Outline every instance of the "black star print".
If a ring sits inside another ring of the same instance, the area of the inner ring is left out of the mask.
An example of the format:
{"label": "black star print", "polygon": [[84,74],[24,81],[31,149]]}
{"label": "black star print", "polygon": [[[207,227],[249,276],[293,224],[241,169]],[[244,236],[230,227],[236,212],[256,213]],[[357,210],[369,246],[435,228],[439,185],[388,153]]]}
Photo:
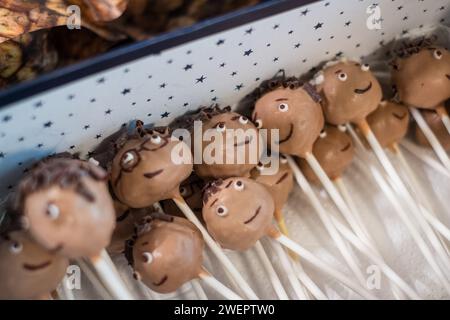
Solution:
{"label": "black star print", "polygon": [[409,20],[408,19],[408,17],[406,15],[404,18],[403,16],[403,21]]}
{"label": "black star print", "polygon": [[102,136],[102,134],[97,134],[95,138],[98,139],[100,139]]}
{"label": "black star print", "polygon": [[196,83],[200,83],[199,82],[203,83],[203,82],[206,78],[203,74],[200,78],[196,78]]}
{"label": "black star print", "polygon": [[51,121],[47,121],[49,122],[44,123],[44,127],[46,128],[50,128],[53,124],[53,122]]}
{"label": "black star print", "polygon": [[273,62],[276,62],[280,59],[278,57],[274,57],[273,60]]}
{"label": "black star print", "polygon": [[125,89],[121,92],[123,94],[121,95],[125,95],[131,92],[131,89],[127,88]]}
{"label": "black star print", "polygon": [[24,141],[24,137],[20,137],[18,140],[19,142],[23,142]]}
{"label": "black star print", "polygon": [[255,81],[259,81],[260,79],[258,76],[256,79],[255,77]]}
{"label": "black star print", "polygon": [[343,55],[343,53],[344,52],[340,51],[334,55],[337,57],[339,57]]}
{"label": "black star print", "polygon": [[42,148],[43,146],[42,142],[41,144],[40,142],[37,146],[37,148]]}
{"label": "black star print", "polygon": [[273,29],[275,29],[279,28],[279,24],[275,24],[273,27]]}
{"label": "black star print", "polygon": [[106,116],[107,115],[111,114],[112,110],[111,109],[107,109],[105,112]]}
{"label": "black star print", "polygon": [[245,33],[246,34],[251,34],[253,32],[253,28],[250,28],[246,30]]}
{"label": "black star print", "polygon": [[103,77],[98,79],[97,78],[97,83],[100,84],[104,83],[105,82],[105,78]]}
{"label": "black star print", "polygon": [[442,6],[438,9],[441,11],[442,11],[446,8],[443,6]]}
{"label": "black star print", "polygon": [[12,118],[13,117],[9,115],[5,115],[2,120],[3,122],[7,122],[11,120]]}
{"label": "black star print", "polygon": [[223,63],[220,64],[219,67],[223,67],[227,64],[223,62]]}
{"label": "black star print", "polygon": [[73,100],[75,96],[76,95],[71,94],[69,95],[68,95],[67,99],[69,100]]}
{"label": "black star print", "polygon": [[97,100],[94,98],[93,98],[89,101],[92,103],[93,103]]}
{"label": "black star print", "polygon": [[218,98],[216,96],[211,99],[213,101],[217,101]]}
{"label": "black star print", "polygon": [[60,135],[63,136],[65,135],[65,132],[61,132]]}
{"label": "black star print", "polygon": [[172,100],[173,98],[173,96],[169,96],[168,99],[168,100]]}
{"label": "black star print", "polygon": [[217,46],[224,44],[225,40],[223,39],[219,39],[216,43]]}
{"label": "black star print", "polygon": [[266,46],[269,47],[272,45],[269,43],[267,43]]}
{"label": "black star print", "polygon": [[166,113],[165,111],[162,115],[161,113],[161,118],[167,118],[170,114],[170,113],[166,111]]}
{"label": "black star print", "polygon": [[254,52],[252,51],[254,50],[250,49],[244,52],[244,56],[248,56],[252,53]]}
{"label": "black star print", "polygon": [[150,117],[153,115],[150,113],[148,113],[147,116]]}
{"label": "black star print", "polygon": [[167,62],[167,64],[172,64],[173,60],[171,59],[170,58]]}
{"label": "black star print", "polygon": [[345,21],[345,26],[348,26],[346,27],[350,26],[351,22],[352,21],[347,21],[346,23]]}
{"label": "black star print", "polygon": [[241,82],[241,84],[235,86],[235,90],[240,91],[243,87],[244,86]]}
{"label": "black star print", "polygon": [[161,85],[160,83],[160,88],[165,88],[166,87],[166,83],[162,83]]}
{"label": "black star print", "polygon": [[42,107],[43,104],[42,101],[39,101],[34,104],[35,108],[39,108]]}
{"label": "black star print", "polygon": [[0,158],[4,158],[5,157],[5,153],[1,152],[0,153]]}
{"label": "black star print", "polygon": [[136,102],[132,102],[132,106],[135,106],[136,104]]}
{"label": "black star print", "polygon": [[235,71],[234,70],[231,74],[231,76],[233,76],[237,75],[237,72]]}
{"label": "black star print", "polygon": [[76,147],[73,145],[72,145],[68,148],[73,149]]}
{"label": "black star print", "polygon": [[151,79],[152,77],[152,75],[148,75],[148,79]]}
{"label": "black star print", "polygon": [[192,53],[192,50],[189,50],[185,53],[188,55]]}
{"label": "black star print", "polygon": [[128,73],[130,71],[129,68],[125,68],[124,71],[124,73]]}
{"label": "black star print", "polygon": [[293,32],[293,30],[290,30],[288,33],[288,34],[292,34]]}
{"label": "black star print", "polygon": [[325,6],[329,6],[330,4],[328,1],[326,4],[325,2]]}
{"label": "black star print", "polygon": [[294,45],[295,48],[299,48],[301,44],[299,43],[298,43]]}
{"label": "black star print", "polygon": [[207,59],[209,60],[213,60],[213,57],[212,56]]}
{"label": "black star print", "polygon": [[403,8],[403,6],[399,6],[398,8],[397,6],[397,10],[402,10]]}
{"label": "black star print", "polygon": [[185,107],[189,105],[188,101],[187,103],[186,101],[183,105],[183,107]]}
{"label": "black star print", "polygon": [[302,11],[301,14],[302,16],[306,16],[310,11],[311,10],[306,9]]}
{"label": "black star print", "polygon": [[152,100],[149,98],[145,101],[150,102]]}
{"label": "black star print", "polygon": [[90,125],[86,125],[82,128],[84,128],[84,130],[88,130],[90,127]]}
{"label": "black star print", "polygon": [[324,23],[317,23],[314,27],[315,31],[316,30],[320,28],[322,28],[323,24]]}
{"label": "black star print", "polygon": [[73,117],[73,113],[69,113],[68,116],[69,117]]}

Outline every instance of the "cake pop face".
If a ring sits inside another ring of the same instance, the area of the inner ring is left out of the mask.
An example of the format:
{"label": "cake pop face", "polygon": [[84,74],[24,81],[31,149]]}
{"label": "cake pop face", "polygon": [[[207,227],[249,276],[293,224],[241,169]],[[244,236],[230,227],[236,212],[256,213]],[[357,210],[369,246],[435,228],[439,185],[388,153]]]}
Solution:
{"label": "cake pop face", "polygon": [[188,146],[180,141],[172,141],[169,134],[162,133],[152,130],[146,132],[141,136],[135,136],[126,141],[117,153],[112,161],[111,176],[111,185],[116,196],[123,203],[133,208],[142,208],[147,207],[158,201],[175,197],[179,194],[178,190],[180,183],[188,177],[192,171],[192,162],[177,164],[172,157],[172,151],[180,146],[191,157]]}
{"label": "cake pop face", "polygon": [[327,66],[317,75],[315,80],[318,85],[318,91],[322,93],[324,97],[322,104],[326,122],[335,125],[344,124],[348,122],[352,122],[357,123],[365,119],[367,115],[376,109],[382,98],[382,92],[381,87],[378,81],[370,71],[368,65],[364,65],[351,61],[343,60]]}
{"label": "cake pop face", "polygon": [[[335,179],[341,176],[347,167],[350,165],[354,155],[354,147],[350,136],[345,131],[345,126],[342,125],[337,128],[333,126],[326,126],[322,132],[319,138],[314,145],[313,152],[314,155],[330,179]],[[307,179],[312,182],[318,184],[319,182],[318,178],[308,164],[304,159],[299,159],[298,163],[302,171]]]}
{"label": "cake pop face", "polygon": [[278,170],[275,174],[268,175],[262,173],[268,168],[262,164],[259,164],[256,168],[252,170],[251,174],[251,178],[265,186],[273,197],[275,205],[275,210],[280,212],[287,201],[290,194],[294,186],[294,180],[292,171],[285,157],[281,155],[280,158],[280,162]]}
{"label": "cake pop face", "polygon": [[267,142],[269,146],[275,143],[279,145],[279,152],[304,157],[306,153],[311,152],[314,141],[316,140],[324,124],[323,114],[319,103],[311,94],[302,87],[295,88],[279,86],[279,87],[266,93],[257,100],[255,106],[253,113],[253,120],[258,127],[270,130],[275,129],[279,129],[279,137],[278,141],[272,141],[272,136],[269,131]]}
{"label": "cake pop face", "polygon": [[203,215],[208,231],[217,242],[224,248],[241,251],[247,250],[251,247],[270,230],[275,207],[273,199],[271,195],[264,186],[248,178],[231,178],[224,180],[220,180],[212,183],[205,191],[204,198]]}
{"label": "cake pop face", "polygon": [[47,249],[71,258],[75,258],[96,255],[109,244],[115,224],[115,216],[113,204],[106,183],[107,174],[102,169],[90,163],[72,159],[53,159],[39,165],[19,185],[19,195],[22,204],[18,211],[22,213],[29,223],[29,231],[39,244]]}
{"label": "cake pop face", "polygon": [[[443,123],[441,118],[435,111],[429,110],[423,110],[421,112],[424,119],[429,126],[432,131],[436,136],[438,140],[442,146],[446,151],[450,151],[450,135],[446,129]],[[427,139],[419,127],[415,124],[415,138],[418,143],[423,146],[430,147],[430,145]]]}
{"label": "cake pop face", "polygon": [[398,93],[399,98],[403,103],[420,108],[433,109],[446,100],[450,98],[450,52],[442,47],[428,47],[422,49],[417,53],[413,53],[406,57],[396,59],[393,64],[392,74],[392,81]]}
{"label": "cake pop face", "polygon": [[0,238],[0,299],[38,299],[54,290],[65,275],[68,264],[68,260],[61,256],[52,253],[34,242],[29,235],[21,231],[14,231]]}
{"label": "cake pop face", "polygon": [[[219,163],[214,163],[210,164],[203,160],[201,164],[194,165],[194,169],[197,175],[202,178],[226,178],[236,176],[246,176],[257,164],[261,155],[262,150],[259,150],[259,134],[255,125],[246,117],[234,112],[223,112],[215,115],[203,122],[203,134],[208,130],[215,130],[222,135],[222,143],[218,145],[217,149],[214,153],[220,152]],[[218,143],[215,141],[203,141],[201,145],[194,144],[194,148],[200,147],[202,154],[209,145]],[[242,156],[242,160],[238,162],[238,153]]]}
{"label": "cake pop face", "polygon": [[409,112],[407,107],[403,105],[391,102],[382,102],[376,110],[367,117],[367,120],[373,132],[380,144],[384,148],[389,147],[398,142],[405,136],[408,130],[409,120]]}
{"label": "cake pop face", "polygon": [[151,221],[147,231],[138,236],[133,246],[133,265],[136,277],[153,290],[160,293],[167,293],[175,291],[186,282],[196,278],[202,270],[202,254],[204,247],[204,243],[201,235],[194,225],[185,219],[174,217],[172,222],[159,220]]}

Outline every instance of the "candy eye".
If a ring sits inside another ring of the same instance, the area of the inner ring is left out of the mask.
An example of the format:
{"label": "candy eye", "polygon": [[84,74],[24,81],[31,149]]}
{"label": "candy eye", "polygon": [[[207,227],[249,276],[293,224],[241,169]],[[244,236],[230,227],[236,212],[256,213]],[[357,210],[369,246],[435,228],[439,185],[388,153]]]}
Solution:
{"label": "candy eye", "polygon": [[441,59],[443,55],[441,50],[434,50],[433,53],[434,58],[438,60],[440,60]]}
{"label": "candy eye", "polygon": [[361,66],[361,70],[366,72],[367,71],[371,70],[370,69],[370,65],[368,64],[364,64],[362,65]]}
{"label": "candy eye", "polygon": [[60,214],[60,210],[58,206],[52,203],[51,203],[49,204],[48,204],[46,212],[47,216],[52,220],[56,220],[59,216]]}
{"label": "candy eye", "polygon": [[319,133],[320,138],[325,138],[327,135],[326,131],[324,128],[320,133],[320,135]]}
{"label": "candy eye", "polygon": [[262,120],[261,119],[257,119],[255,122],[256,127],[259,129],[261,129],[263,124]]}
{"label": "candy eye", "polygon": [[248,122],[248,118],[244,116],[242,116],[239,118],[239,122],[242,124],[247,124]]}
{"label": "candy eye", "polygon": [[19,242],[13,242],[10,246],[9,248],[10,252],[14,254],[18,254],[22,251],[23,247],[23,245]]}
{"label": "candy eye", "polygon": [[258,171],[263,171],[265,168],[263,163],[259,162],[257,166],[256,167]]}
{"label": "candy eye", "polygon": [[342,72],[341,74],[340,72],[338,76],[339,80],[343,81],[346,81],[347,79],[347,74]]}
{"label": "candy eye", "polygon": [[346,125],[342,124],[340,125],[338,125],[338,129],[342,132],[346,132],[347,128]]}
{"label": "candy eye", "polygon": [[152,143],[155,144],[160,144],[161,142],[161,137],[158,135],[152,135],[151,140]]}
{"label": "candy eye", "polygon": [[122,168],[126,170],[129,170],[133,168],[139,161],[139,155],[134,151],[126,151],[122,156],[120,163]]}
{"label": "candy eye", "polygon": [[216,127],[217,131],[220,132],[224,132],[226,130],[226,126],[225,123],[221,122],[217,124]]}
{"label": "candy eye", "polygon": [[279,104],[278,109],[279,111],[283,112],[287,112],[289,108],[288,104],[284,103],[280,103],[282,104]]}
{"label": "candy eye", "polygon": [[148,264],[152,263],[153,259],[153,257],[151,253],[149,252],[143,252],[142,254],[142,258],[144,263]]}
{"label": "candy eye", "polygon": [[235,182],[234,185],[234,189],[238,191],[242,191],[244,188],[244,183],[240,180],[239,180]]}
{"label": "candy eye", "polygon": [[187,188],[183,187],[180,187],[180,194],[184,197],[186,196],[188,192],[187,193]]}
{"label": "candy eye", "polygon": [[281,155],[280,156],[280,161],[282,164],[286,164],[288,161],[286,157],[287,156]]}
{"label": "candy eye", "polygon": [[222,206],[218,206],[216,210],[216,214],[219,216],[223,216],[222,217],[227,215],[228,214],[228,210],[225,206],[221,205]]}

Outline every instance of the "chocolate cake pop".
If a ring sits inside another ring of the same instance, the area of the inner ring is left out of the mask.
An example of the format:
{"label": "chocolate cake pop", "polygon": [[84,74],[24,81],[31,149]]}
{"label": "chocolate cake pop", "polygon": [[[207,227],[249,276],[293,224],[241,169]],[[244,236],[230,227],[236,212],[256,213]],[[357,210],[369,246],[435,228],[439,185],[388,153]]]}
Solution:
{"label": "chocolate cake pop", "polygon": [[[201,134],[203,138],[201,144],[194,142],[192,144],[192,154],[201,154],[203,157],[201,163],[194,165],[194,170],[200,178],[225,178],[237,176],[248,176],[250,171],[257,165],[262,151],[259,147],[259,134],[257,129],[253,123],[246,117],[231,111],[230,107],[221,109],[217,105],[207,108],[201,108],[197,113],[185,116],[174,123],[191,130],[191,135]],[[210,132],[221,134],[221,138],[216,138],[208,140],[206,137]],[[202,123],[201,132],[196,132],[196,128],[194,124],[197,120]]]}
{"label": "chocolate cake pop", "polygon": [[[320,98],[311,85],[307,84],[303,84],[296,78],[290,78],[279,77],[265,81],[253,94],[256,99],[253,115],[253,120],[258,128],[262,128],[270,130],[279,129],[279,140],[273,142],[278,144],[279,148],[279,152],[303,157],[312,151],[312,147],[320,132],[324,124],[324,120],[321,108],[319,103]],[[269,146],[273,143],[269,132],[267,141]]]}
{"label": "chocolate cake pop", "polygon": [[[319,139],[314,143],[313,152],[314,155],[329,178],[333,180],[340,177],[353,160],[354,152],[354,148],[351,137],[345,132],[347,130],[343,124],[338,127],[327,125],[321,133]],[[307,162],[303,159],[298,159],[297,162],[306,178],[312,183],[319,184],[319,180],[316,175]]]}
{"label": "chocolate cake pop", "polygon": [[23,231],[16,230],[0,236],[0,299],[45,299],[49,297],[51,292],[55,289],[64,277],[68,263],[67,259],[50,251],[35,243],[28,234]]}
{"label": "chocolate cake pop", "polygon": [[137,236],[127,244],[127,257],[134,270],[134,275],[136,279],[140,280],[150,288],[155,291],[161,293],[167,293],[175,291],[185,283],[197,277],[202,271],[202,256],[204,245],[201,233],[187,220],[179,217],[167,216],[167,219],[163,220],[149,218],[144,225],[139,226]]}
{"label": "chocolate cake pop", "polygon": [[367,121],[379,143],[384,148],[393,146],[404,138],[408,130],[409,122],[409,112],[407,107],[401,104],[388,101],[382,101],[378,108],[367,117]]}
{"label": "chocolate cake pop", "polygon": [[[142,208],[147,207],[160,200],[169,199],[179,196],[179,186],[181,182],[188,178],[192,171],[192,164],[190,151],[186,144],[182,142],[172,138],[167,129],[148,129],[144,127],[142,122],[137,121],[136,129],[131,133],[121,137],[116,144],[116,149],[115,156],[110,166],[111,186],[117,199],[132,208]],[[176,163],[173,157],[177,150],[183,150],[184,153],[188,153],[189,163]]]}
{"label": "chocolate cake pop", "polygon": [[348,122],[358,123],[365,119],[368,115],[377,108],[382,98],[382,92],[381,87],[378,81],[370,71],[369,65],[355,62],[343,58],[342,60],[328,62],[320,72],[316,74],[313,81],[316,85],[318,91],[323,95],[322,105],[325,118],[328,123],[335,125],[344,124]]}
{"label": "chocolate cake pop", "polygon": [[432,45],[433,39],[429,38],[424,38],[405,43],[403,47],[396,51],[397,57],[391,64],[392,68],[391,77],[399,98],[402,102],[410,106],[428,109],[434,109],[450,98],[450,52],[446,49],[442,47]]}
{"label": "chocolate cake pop", "polygon": [[[449,151],[450,149],[450,135],[447,131],[440,117],[435,111],[431,110],[422,110],[421,113],[424,119],[444,149],[444,150]],[[416,124],[414,128],[415,139],[419,144],[423,146],[430,147],[430,144],[419,127]]]}
{"label": "chocolate cake pop", "polygon": [[285,158],[282,154],[280,157],[279,168],[275,174],[263,174],[269,169],[261,163],[251,171],[251,178],[257,182],[263,184],[268,190],[272,196],[274,201],[275,207],[274,215],[278,223],[283,225],[283,229],[285,229],[284,222],[282,215],[282,209],[286,203],[294,185],[294,180],[292,171]]}
{"label": "chocolate cake pop", "polygon": [[221,246],[228,249],[243,251],[252,247],[261,238],[269,233],[272,227],[272,223],[275,207],[274,201],[270,193],[263,185],[248,178],[229,178],[225,180],[219,180],[212,182],[205,188],[204,197],[203,215],[208,231]]}
{"label": "chocolate cake pop", "polygon": [[71,158],[66,153],[58,156],[50,157],[38,163],[19,183],[13,206],[15,211],[22,215],[28,222],[30,232],[37,242],[47,249],[71,258],[87,257],[96,255],[109,244],[115,223],[115,216],[113,204],[106,184],[107,174],[104,170],[92,163]]}

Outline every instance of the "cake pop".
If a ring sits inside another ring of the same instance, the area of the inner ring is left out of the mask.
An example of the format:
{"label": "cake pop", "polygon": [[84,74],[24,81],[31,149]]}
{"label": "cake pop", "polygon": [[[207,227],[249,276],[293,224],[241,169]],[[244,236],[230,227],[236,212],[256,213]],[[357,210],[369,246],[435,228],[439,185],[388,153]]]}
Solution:
{"label": "cake pop", "polygon": [[[450,135],[447,131],[439,115],[435,111],[429,110],[422,110],[421,113],[424,119],[444,149],[444,150],[449,151],[450,149]],[[430,147],[430,144],[428,140],[424,135],[421,129],[416,125],[414,128],[415,139],[419,144],[423,146]]]}
{"label": "cake pop", "polygon": [[272,221],[275,208],[274,200],[268,190],[261,184],[247,178],[229,178],[225,180],[218,180],[211,183],[205,188],[204,197],[203,216],[209,232],[224,248],[241,251],[246,250],[255,245],[258,240],[269,233],[272,227]]}
{"label": "cake pop", "polygon": [[359,123],[364,120],[370,113],[376,109],[380,102],[382,97],[381,87],[378,81],[371,72],[368,64],[362,64],[342,58],[341,60],[328,62],[321,71],[317,73],[313,81],[317,85],[317,89],[323,96],[322,105],[326,122],[335,125],[344,124],[348,122]]}
{"label": "cake pop", "polygon": [[408,108],[404,105],[388,101],[382,101],[378,108],[367,117],[367,121],[379,143],[383,148],[392,147],[402,140],[407,133],[410,120]]}
{"label": "cake pop", "polygon": [[[182,142],[171,138],[168,129],[148,129],[144,127],[142,122],[138,121],[135,132],[122,137],[117,141],[115,156],[110,166],[110,182],[114,193],[118,200],[132,208],[142,208],[147,207],[158,201],[169,199],[179,196],[179,188],[180,182],[185,180],[192,173],[192,162],[178,164],[172,159],[173,151],[179,146],[187,146]],[[189,160],[191,157],[190,152],[185,148],[184,152],[189,152]]]}
{"label": "cake pop", "polygon": [[[113,150],[114,158],[108,166],[110,171],[110,185],[117,199],[131,208],[143,208],[166,199],[172,199],[189,220],[201,231],[206,243],[229,272],[233,276],[249,298],[257,299],[256,295],[224,253],[207,232],[180,194],[179,187],[182,182],[188,178],[192,171],[192,155],[187,144],[171,136],[166,128],[146,129],[141,121],[134,121],[131,132],[126,132],[119,137]],[[174,160],[174,156],[181,157]]]}
{"label": "cake pop", "polygon": [[[258,164],[261,153],[259,146],[260,137],[257,129],[253,123],[246,117],[231,111],[231,107],[226,107],[221,109],[216,105],[210,107],[202,108],[197,112],[183,117],[177,120],[174,124],[188,129],[193,137],[199,134],[203,137],[209,132],[214,130],[221,134],[221,139],[219,142],[215,136],[211,141],[203,138],[201,144],[193,142],[192,147],[192,154],[202,154],[202,162],[194,165],[194,170],[199,177],[204,179],[209,178],[215,179],[220,178],[226,178],[236,176],[248,176],[250,171]],[[202,123],[201,130],[196,128],[195,123],[197,121]],[[209,152],[211,148],[215,149]],[[211,153],[211,159],[208,158]]]}
{"label": "cake pop", "polygon": [[0,236],[0,299],[47,299],[52,291],[54,291],[65,275],[68,264],[68,259],[56,254],[44,248],[36,243],[31,239],[30,235],[23,231],[15,230],[16,231],[5,233]]}
{"label": "cake pop", "polygon": [[[303,157],[312,150],[313,145],[324,125],[324,118],[319,104],[320,98],[311,85],[307,84],[302,84],[298,78],[292,78],[277,77],[263,82],[259,88],[257,88],[253,94],[256,100],[253,113],[253,120],[257,127],[271,130],[275,129],[279,130],[279,140],[274,142],[279,145],[279,152]],[[272,145],[272,135],[268,134],[268,146]]]}
{"label": "cake pop", "polygon": [[433,38],[423,38],[413,41],[404,43],[402,47],[395,52],[397,56],[391,64],[392,68],[391,77],[400,101],[410,106],[428,109],[434,109],[442,105],[443,102],[450,98],[450,54],[448,50],[439,46],[433,46]]}
{"label": "cake pop", "polygon": [[285,224],[282,212],[282,209],[286,203],[294,185],[294,181],[292,171],[286,159],[282,154],[280,156],[279,168],[275,174],[262,174],[267,170],[267,166],[261,163],[256,168],[251,171],[251,178],[265,186],[273,197],[275,207],[274,216],[282,232],[287,235],[287,228]]}
{"label": "cake pop", "polygon": [[[339,178],[351,163],[354,156],[354,147],[350,136],[346,132],[346,127],[341,124],[338,128],[330,125],[327,125],[322,131],[318,139],[315,143],[313,149],[313,153],[329,178],[332,180]],[[304,159],[299,158],[297,162],[306,178],[311,182],[318,184],[319,180],[314,172]]]}
{"label": "cake pop", "polygon": [[[161,293],[167,293],[175,291],[188,281],[198,278],[211,280],[212,277],[202,268],[204,244],[202,236],[198,229],[186,219],[160,214],[157,216],[149,216],[137,227],[137,231],[133,239],[127,241],[126,248],[126,256],[134,271],[133,274],[136,279],[141,281],[150,288],[155,291]],[[240,298],[228,289],[222,291],[217,285],[215,288],[225,295],[231,294],[233,298]]]}
{"label": "cake pop", "polygon": [[47,249],[71,258],[96,255],[109,244],[115,223],[113,204],[106,185],[107,175],[103,169],[91,163],[71,158],[67,154],[48,158],[40,162],[23,178],[19,184],[14,206],[16,212],[21,213],[29,223],[29,230],[35,240]]}

